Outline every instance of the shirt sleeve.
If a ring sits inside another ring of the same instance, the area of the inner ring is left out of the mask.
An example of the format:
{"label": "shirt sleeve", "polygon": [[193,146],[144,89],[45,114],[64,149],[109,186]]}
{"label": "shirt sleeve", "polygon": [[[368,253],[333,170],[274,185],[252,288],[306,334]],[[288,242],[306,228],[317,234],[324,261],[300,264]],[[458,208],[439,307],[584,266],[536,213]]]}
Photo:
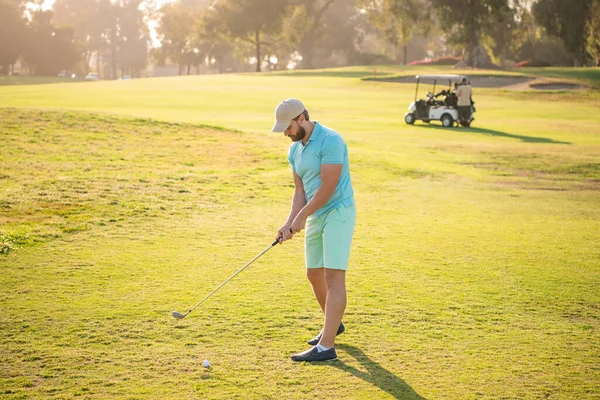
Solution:
{"label": "shirt sleeve", "polygon": [[331,135],[326,137],[323,141],[322,152],[322,164],[343,164],[346,146],[341,136],[337,135]]}

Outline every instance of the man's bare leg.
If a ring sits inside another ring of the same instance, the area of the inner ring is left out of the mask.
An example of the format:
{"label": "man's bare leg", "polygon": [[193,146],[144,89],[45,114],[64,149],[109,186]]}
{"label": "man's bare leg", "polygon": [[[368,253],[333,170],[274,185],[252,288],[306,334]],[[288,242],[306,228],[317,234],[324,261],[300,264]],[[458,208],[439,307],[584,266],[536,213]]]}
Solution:
{"label": "man's bare leg", "polygon": [[347,299],[346,295],[345,278],[345,270],[325,269],[324,274],[327,291],[325,307],[325,319],[323,333],[319,344],[324,347],[329,348],[334,347],[336,334],[342,320],[345,311]]}
{"label": "man's bare leg", "polygon": [[313,289],[314,294],[323,312],[325,313],[325,309],[327,297],[327,286],[325,278],[325,268],[307,268],[307,277],[311,284]]}

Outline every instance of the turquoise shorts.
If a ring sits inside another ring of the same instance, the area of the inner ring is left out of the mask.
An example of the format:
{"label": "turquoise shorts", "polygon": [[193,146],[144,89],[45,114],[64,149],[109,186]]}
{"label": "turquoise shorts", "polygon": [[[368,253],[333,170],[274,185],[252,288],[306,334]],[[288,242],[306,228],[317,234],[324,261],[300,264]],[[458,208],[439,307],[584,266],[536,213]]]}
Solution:
{"label": "turquoise shorts", "polygon": [[342,270],[347,270],[349,261],[351,244],[356,220],[356,210],[354,205],[347,207],[340,204],[322,216],[312,216],[307,220],[305,236],[305,259],[307,268],[324,268]]}

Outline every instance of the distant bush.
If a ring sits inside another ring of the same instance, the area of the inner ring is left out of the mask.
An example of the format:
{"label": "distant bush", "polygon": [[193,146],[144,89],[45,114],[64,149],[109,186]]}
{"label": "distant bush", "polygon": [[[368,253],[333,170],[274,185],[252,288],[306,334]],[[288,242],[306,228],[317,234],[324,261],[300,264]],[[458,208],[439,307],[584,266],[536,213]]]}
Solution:
{"label": "distant bush", "polygon": [[553,65],[547,61],[531,59],[533,60],[526,60],[516,63],[514,66],[518,68],[521,67],[548,67]]}
{"label": "distant bush", "polygon": [[363,52],[351,54],[348,58],[348,63],[351,65],[374,65],[393,64],[396,62],[387,56],[380,54]]}
{"label": "distant bush", "polygon": [[407,66],[426,65],[455,65],[463,59],[460,57],[445,56],[433,59],[426,59],[413,61],[406,64]]}
{"label": "distant bush", "polygon": [[546,34],[542,34],[542,36],[534,41],[525,43],[521,48],[516,58],[522,61],[515,66],[520,67],[536,67],[559,66],[572,66],[573,64],[571,56],[564,46],[560,39],[550,36]]}
{"label": "distant bush", "polygon": [[516,62],[512,60],[502,60],[501,63],[501,67],[504,69],[508,69],[515,68],[516,66]]}

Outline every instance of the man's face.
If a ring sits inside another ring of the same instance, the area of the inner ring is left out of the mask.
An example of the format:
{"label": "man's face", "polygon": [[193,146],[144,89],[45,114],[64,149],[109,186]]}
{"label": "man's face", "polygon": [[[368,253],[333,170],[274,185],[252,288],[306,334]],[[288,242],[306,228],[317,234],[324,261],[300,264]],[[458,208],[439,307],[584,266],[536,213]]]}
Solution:
{"label": "man's face", "polygon": [[297,120],[292,120],[290,124],[286,130],[285,129],[284,135],[290,138],[293,142],[298,142],[305,138],[306,133],[305,129],[301,126]]}

